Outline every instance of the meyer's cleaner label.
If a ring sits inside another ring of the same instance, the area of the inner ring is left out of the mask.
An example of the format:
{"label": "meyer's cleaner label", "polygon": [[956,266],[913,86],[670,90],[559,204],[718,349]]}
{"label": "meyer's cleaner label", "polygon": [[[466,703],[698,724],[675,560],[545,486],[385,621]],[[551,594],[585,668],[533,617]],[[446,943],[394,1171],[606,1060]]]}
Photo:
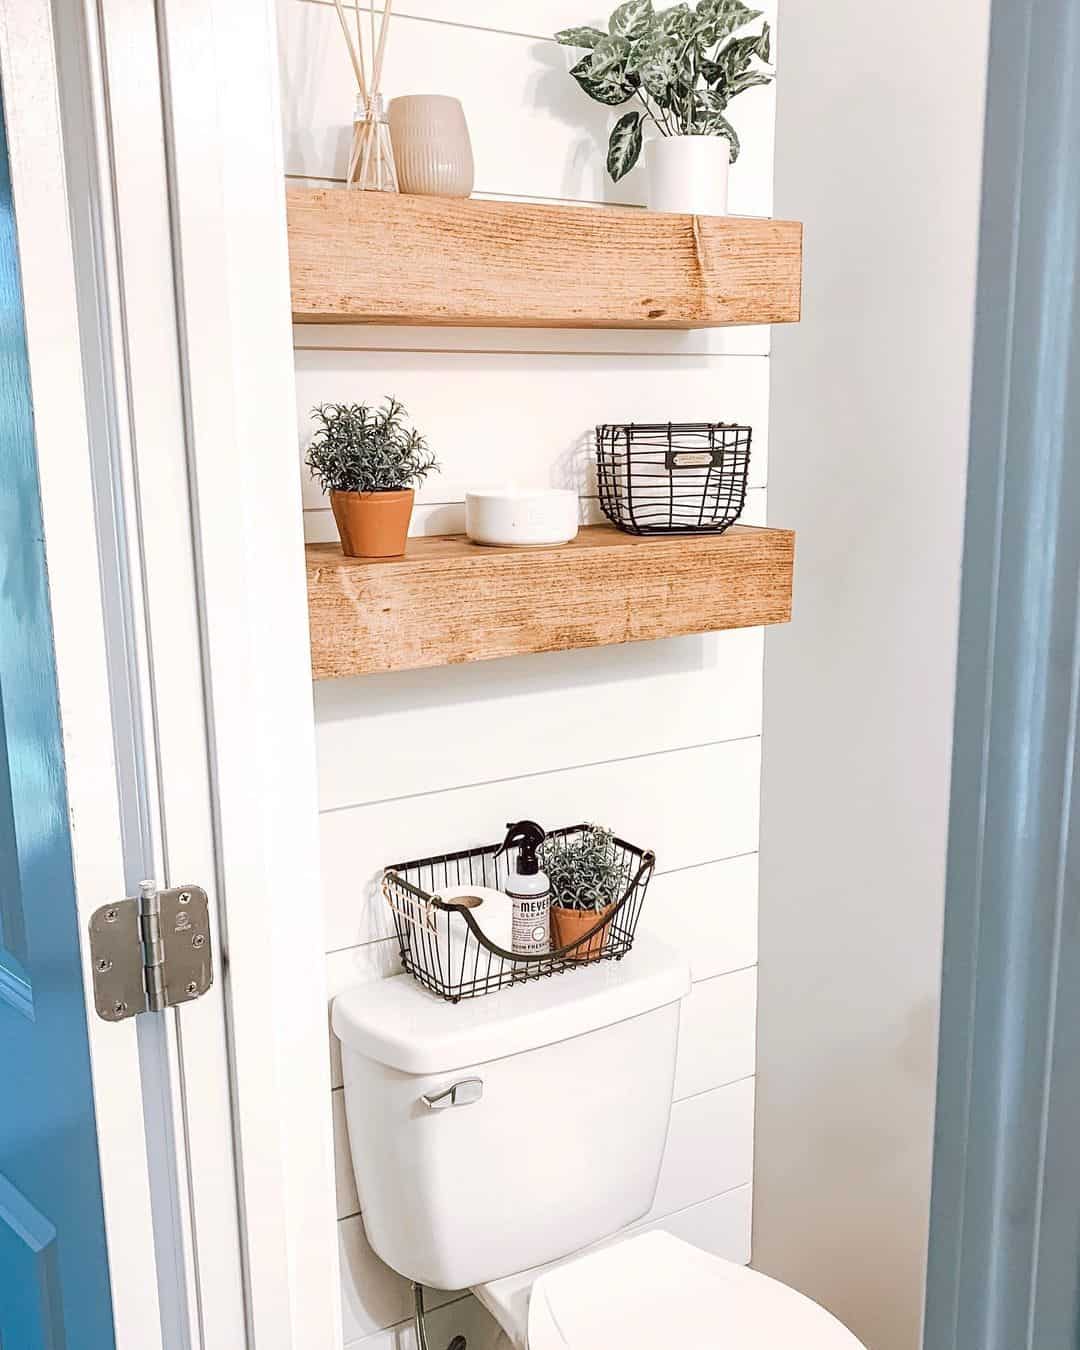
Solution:
{"label": "meyer's cleaner label", "polygon": [[512,949],[515,954],[547,954],[550,950],[550,892],[540,896],[534,895],[524,896],[508,891],[513,903],[512,928]]}

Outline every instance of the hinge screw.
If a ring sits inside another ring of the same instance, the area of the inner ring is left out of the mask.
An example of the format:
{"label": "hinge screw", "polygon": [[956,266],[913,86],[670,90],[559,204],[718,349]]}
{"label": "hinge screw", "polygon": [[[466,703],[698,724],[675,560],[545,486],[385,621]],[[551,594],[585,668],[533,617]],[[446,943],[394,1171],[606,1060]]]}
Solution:
{"label": "hinge screw", "polygon": [[186,905],[190,902],[191,897],[190,892],[184,891],[179,894],[178,899],[179,904]]}
{"label": "hinge screw", "polygon": [[120,1015],[126,1012],[128,1006],[126,1002],[118,1000],[114,1003],[113,1008],[115,1014]]}
{"label": "hinge screw", "polygon": [[190,981],[186,987],[186,992],[190,995],[194,995],[198,993],[198,984],[194,981]]}
{"label": "hinge screw", "polygon": [[115,922],[118,917],[118,910],[115,908],[110,908],[105,915],[105,921],[109,923]]}
{"label": "hinge screw", "polygon": [[196,934],[192,939],[192,947],[198,949],[205,945],[205,936],[201,934]]}
{"label": "hinge screw", "polygon": [[113,964],[111,960],[107,958],[101,958],[96,964],[97,973],[106,973],[111,969]]}

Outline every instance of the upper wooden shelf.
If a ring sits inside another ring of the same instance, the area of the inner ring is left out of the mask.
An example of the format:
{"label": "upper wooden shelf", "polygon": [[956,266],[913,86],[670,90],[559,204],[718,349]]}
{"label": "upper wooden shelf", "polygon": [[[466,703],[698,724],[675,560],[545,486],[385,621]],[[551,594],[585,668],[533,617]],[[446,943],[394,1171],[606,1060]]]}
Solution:
{"label": "upper wooden shelf", "polygon": [[571,544],[552,548],[500,549],[473,544],[464,536],[412,538],[404,558],[371,560],[345,558],[337,544],[308,545],[307,562],[313,676],[317,679],[453,664],[513,655],[604,645],[788,621],[791,610],[794,533],[785,530],[735,526],[721,535],[636,537],[606,526],[585,527]]}
{"label": "upper wooden shelf", "polygon": [[336,189],[289,188],[287,198],[294,321],[470,326],[687,329],[717,326],[795,322],[800,318],[802,226],[796,222],[756,218],[673,215],[616,207],[553,206],[387,194]]}

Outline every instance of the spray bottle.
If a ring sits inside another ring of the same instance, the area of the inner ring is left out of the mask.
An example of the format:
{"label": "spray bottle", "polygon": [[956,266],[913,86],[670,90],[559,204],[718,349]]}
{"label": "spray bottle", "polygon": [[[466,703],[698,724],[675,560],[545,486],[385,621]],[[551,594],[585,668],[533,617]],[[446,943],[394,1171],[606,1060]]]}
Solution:
{"label": "spray bottle", "polygon": [[518,847],[517,859],[509,874],[504,889],[512,901],[512,949],[515,954],[544,954],[550,951],[550,880],[539,866],[536,852],[545,839],[545,831],[535,822],[527,820],[508,824],[506,837],[496,856],[512,847]]}

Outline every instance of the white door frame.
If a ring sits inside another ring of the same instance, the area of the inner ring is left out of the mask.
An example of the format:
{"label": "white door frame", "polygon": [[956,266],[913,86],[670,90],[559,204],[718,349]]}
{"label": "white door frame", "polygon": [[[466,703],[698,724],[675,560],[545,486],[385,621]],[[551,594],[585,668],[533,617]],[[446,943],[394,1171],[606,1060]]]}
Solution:
{"label": "white door frame", "polygon": [[[107,717],[108,685],[101,597],[94,560],[97,550],[94,525],[74,281],[58,117],[50,15],[46,4],[4,0],[0,4],[0,64],[18,234],[19,257],[48,569],[59,700],[72,828],[72,852],[80,931],[96,906],[125,892],[112,739]],[[139,1268],[154,1243],[149,1174],[141,1095],[138,1039],[134,1022],[109,1026],[94,1017],[86,949],[82,965],[88,996],[88,1029],[104,1209],[118,1350],[159,1350],[159,1300],[156,1280],[123,1281],[120,1272]]]}
{"label": "white door frame", "polygon": [[[53,32],[48,0],[0,0],[0,43],[20,240],[80,919],[145,876],[203,884],[213,899],[216,981],[210,995],[177,1011],[106,1025],[90,1015],[90,1040],[119,1350],[324,1350],[341,1346],[318,853],[314,745],[293,382],[274,15],[269,1],[86,0],[80,25],[68,4]],[[59,39],[61,96],[58,110],[54,39]]]}
{"label": "white door frame", "polygon": [[180,287],[190,456],[219,850],[218,865],[229,939],[229,1011],[250,1312],[257,1350],[339,1348],[341,1331],[319,849],[314,728],[295,397],[275,10],[271,0],[159,0],[171,136],[172,195]]}

